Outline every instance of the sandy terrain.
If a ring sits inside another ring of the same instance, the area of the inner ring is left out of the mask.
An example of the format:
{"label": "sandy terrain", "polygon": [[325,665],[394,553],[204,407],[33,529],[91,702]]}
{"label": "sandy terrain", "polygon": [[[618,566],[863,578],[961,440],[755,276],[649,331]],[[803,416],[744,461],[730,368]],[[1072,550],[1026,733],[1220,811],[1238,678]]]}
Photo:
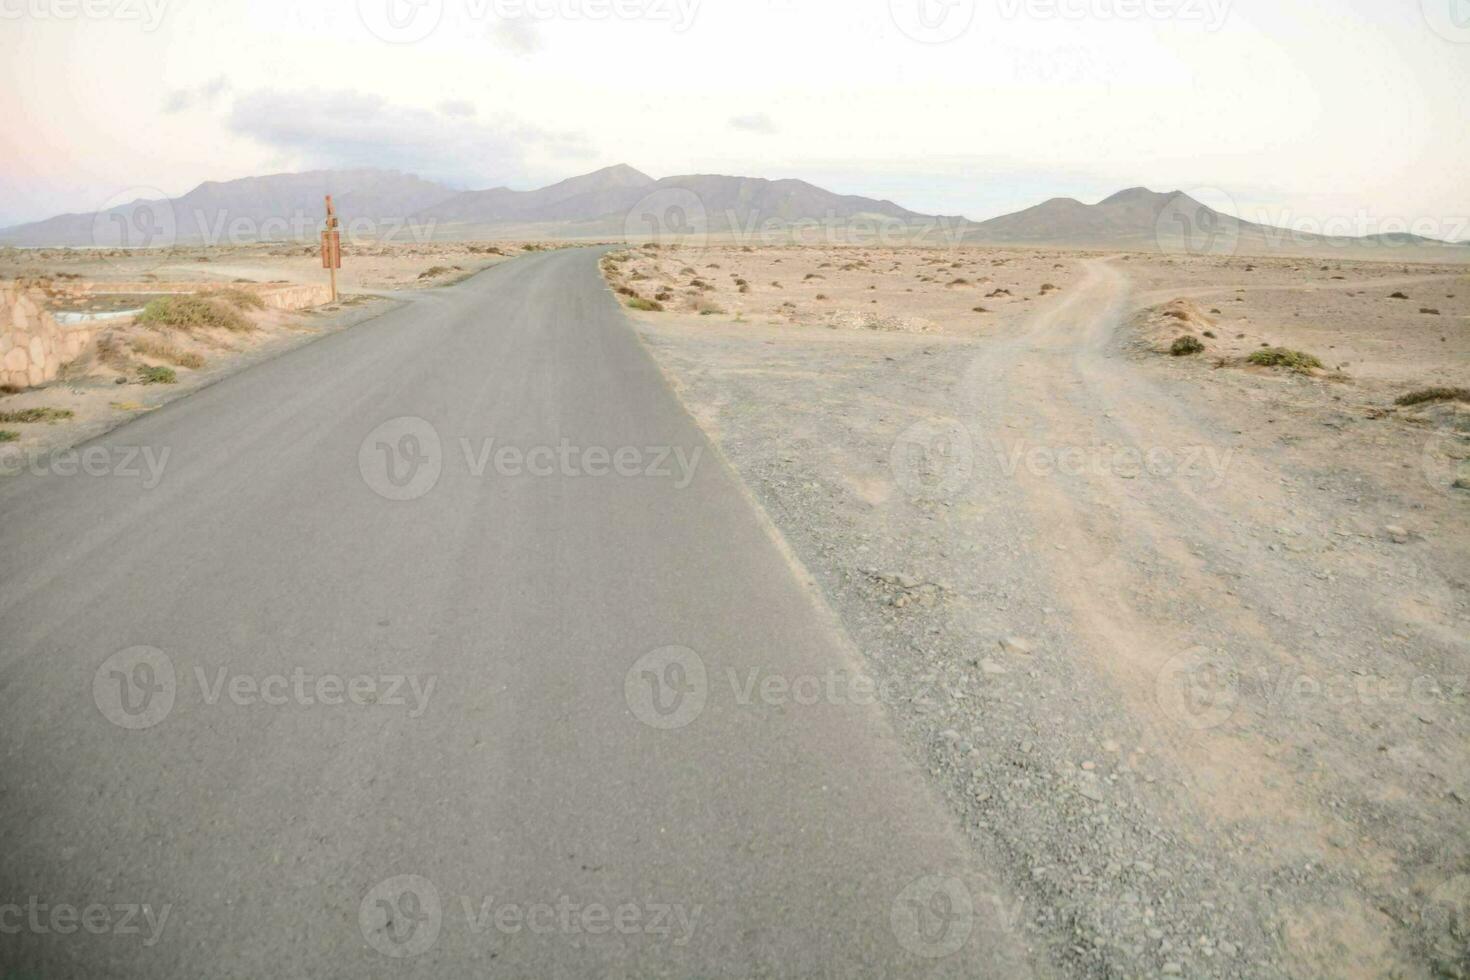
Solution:
{"label": "sandy terrain", "polygon": [[[342,302],[296,312],[246,309],[239,312],[249,321],[250,330],[149,327],[128,316],[111,322],[100,348],[70,365],[61,381],[16,393],[0,393],[0,431],[14,435],[0,437],[0,476],[27,466],[50,465],[46,456],[104,432],[139,412],[149,411],[255,362],[379,314],[391,304],[394,292],[442,286],[531,250],[564,247],[559,244],[462,242],[408,245],[344,244],[343,268],[338,275]],[[292,283],[323,283],[326,279],[316,248],[292,243],[213,247],[181,247],[164,250],[26,249],[0,248],[0,278],[24,280],[62,289],[81,283],[98,283],[103,291],[83,298],[57,295],[47,307],[54,312],[101,313],[138,308],[148,298],[105,293],[107,282]],[[6,420],[4,414],[49,408],[71,413],[71,417],[33,422]],[[177,379],[174,383],[139,383],[139,369],[153,366],[171,367]]]}
{"label": "sandy terrain", "polygon": [[[1452,485],[1470,475],[1470,406],[1450,400],[1398,408],[1395,398],[1423,386],[1470,386],[1470,277],[1459,267],[987,250],[741,249],[635,251],[608,266],[613,284],[666,307],[633,314],[648,347],[817,580],[888,691],[896,723],[983,853],[1008,872],[1035,940],[1072,969],[1094,976],[1463,976],[1470,949],[1470,782],[1466,700],[1470,648],[1470,491]],[[1306,373],[1248,364],[1262,344],[1309,352],[1324,366]],[[1169,344],[1187,332],[1205,347],[1193,356],[1170,357]]]}

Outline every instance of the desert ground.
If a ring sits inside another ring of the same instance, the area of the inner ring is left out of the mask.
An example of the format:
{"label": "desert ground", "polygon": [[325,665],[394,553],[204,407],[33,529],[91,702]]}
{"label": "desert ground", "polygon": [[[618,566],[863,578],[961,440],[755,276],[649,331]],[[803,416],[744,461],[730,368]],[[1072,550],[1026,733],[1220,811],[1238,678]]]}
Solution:
{"label": "desert ground", "polygon": [[[1470,640],[1470,275],[1464,267],[1315,259],[1174,256],[974,247],[731,246],[624,247],[602,260],[607,279],[666,378],[739,475],[866,660],[906,749],[1019,904],[1008,918],[1067,972],[1090,976],[1465,976],[1470,939],[1470,739],[1465,712]],[[5,423],[11,453],[67,446],[277,352],[379,315],[404,291],[443,285],[548,244],[444,244],[348,249],[340,303],[299,311],[241,309],[246,328],[117,320],[111,340],[49,386],[0,396],[0,412],[58,409],[72,416]],[[124,308],[134,300],[106,294],[106,282],[198,282],[201,287],[322,281],[314,248],[261,245],[134,252],[0,250],[0,275],[54,287],[59,312]],[[142,384],[143,368],[173,367],[176,384]],[[61,295],[78,280],[99,284],[86,300]]]}
{"label": "desert ground", "polygon": [[[263,309],[248,302],[247,288],[327,283],[316,247],[294,243],[269,243],[142,250],[0,248],[0,278],[34,286],[47,296],[46,308],[55,315],[115,315],[93,349],[69,365],[57,383],[0,395],[0,472],[16,472],[40,455],[67,448],[260,360],[372,318],[393,307],[395,294],[449,284],[516,256],[561,245],[536,242],[388,244],[346,243],[337,301],[288,310]],[[155,297],[133,291],[154,283],[171,290],[198,286],[198,295],[227,310],[221,321],[150,322],[134,314]],[[149,375],[147,369],[165,369],[173,374]]]}
{"label": "desert ground", "polygon": [[1022,903],[1015,916],[1056,959],[1089,976],[1465,976],[1470,958],[1470,731],[1465,713],[1470,640],[1470,274],[1464,267],[1311,259],[1103,254],[1059,249],[642,247],[608,255],[603,268],[658,363],[816,581],[879,679],[896,725],[981,853],[1004,869]]}

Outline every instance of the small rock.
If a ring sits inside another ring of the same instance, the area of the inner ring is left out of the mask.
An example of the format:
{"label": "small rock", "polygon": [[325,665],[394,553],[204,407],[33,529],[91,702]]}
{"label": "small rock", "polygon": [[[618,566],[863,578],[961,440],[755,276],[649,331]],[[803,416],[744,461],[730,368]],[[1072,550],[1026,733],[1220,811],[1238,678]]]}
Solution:
{"label": "small rock", "polygon": [[1090,761],[1085,761],[1081,763],[1081,768],[1085,771],[1093,771],[1095,768],[1095,764]]}
{"label": "small rock", "polygon": [[1031,644],[1023,638],[1014,636],[1010,636],[1000,640],[1000,645],[1003,650],[1009,653],[1020,655],[1030,655],[1033,651]]}
{"label": "small rock", "polygon": [[1002,665],[988,658],[980,660],[980,665],[982,672],[987,675],[997,676],[1007,674],[1009,670]]}
{"label": "small rock", "polygon": [[1401,544],[1407,542],[1409,537],[1409,533],[1407,529],[1397,525],[1386,525],[1383,529],[1393,542]]}

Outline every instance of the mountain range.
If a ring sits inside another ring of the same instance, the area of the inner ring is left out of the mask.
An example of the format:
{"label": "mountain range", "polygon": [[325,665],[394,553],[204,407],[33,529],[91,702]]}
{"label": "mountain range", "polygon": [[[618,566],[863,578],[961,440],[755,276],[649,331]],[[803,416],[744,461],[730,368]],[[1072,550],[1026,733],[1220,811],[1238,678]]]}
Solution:
{"label": "mountain range", "polygon": [[95,211],[66,214],[0,230],[0,244],[26,246],[124,246],[313,239],[321,225],[324,195],[330,193],[347,236],[401,240],[532,237],[646,239],[662,232],[738,236],[757,241],[801,226],[821,240],[820,226],[891,232],[939,232],[917,238],[935,244],[959,241],[978,244],[1067,246],[1106,249],[1261,253],[1342,250],[1343,246],[1421,252],[1454,261],[1470,258],[1458,245],[1406,234],[1333,239],[1252,223],[1218,212],[1182,193],[1130,188],[1091,205],[1069,198],[1055,198],[1022,211],[977,223],[961,217],[920,214],[885,200],[833,193],[808,182],[718,175],[686,175],[655,179],[627,165],[616,165],[527,192],[504,187],[465,191],[396,171],[372,169],[325,170],[206,182],[176,199],[142,198]]}

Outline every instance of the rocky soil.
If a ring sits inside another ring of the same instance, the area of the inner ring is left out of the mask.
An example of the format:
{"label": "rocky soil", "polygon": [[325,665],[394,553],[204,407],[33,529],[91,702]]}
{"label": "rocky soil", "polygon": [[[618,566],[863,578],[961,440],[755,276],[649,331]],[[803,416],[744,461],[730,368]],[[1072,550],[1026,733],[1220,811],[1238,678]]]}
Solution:
{"label": "rocky soil", "polygon": [[[779,264],[827,276],[823,296],[742,293],[719,283],[723,313],[698,313],[712,291],[677,283],[665,311],[635,314],[647,346],[817,581],[886,693],[891,719],[982,855],[1003,872],[1019,904],[1015,915],[1060,974],[1084,976],[1466,976],[1470,964],[1470,720],[1470,491],[1454,487],[1470,455],[1470,407],[1451,400],[1398,407],[1395,398],[1419,387],[1470,382],[1470,282],[1460,269],[1244,260],[916,250],[845,263],[783,251],[753,256],[726,249],[704,254],[637,254],[611,265],[612,282],[638,291],[688,267],[753,281]],[[1159,351],[1175,327],[1158,310],[1176,298],[1193,304],[1204,353],[1180,358]],[[842,327],[826,314],[859,305],[930,322],[926,330]],[[1315,350],[1325,368],[1301,373],[1245,361],[1262,343]],[[1011,290],[995,315],[973,314],[955,290]],[[1439,295],[1437,316],[1390,294]],[[956,269],[990,277],[982,286],[950,286]]]}

